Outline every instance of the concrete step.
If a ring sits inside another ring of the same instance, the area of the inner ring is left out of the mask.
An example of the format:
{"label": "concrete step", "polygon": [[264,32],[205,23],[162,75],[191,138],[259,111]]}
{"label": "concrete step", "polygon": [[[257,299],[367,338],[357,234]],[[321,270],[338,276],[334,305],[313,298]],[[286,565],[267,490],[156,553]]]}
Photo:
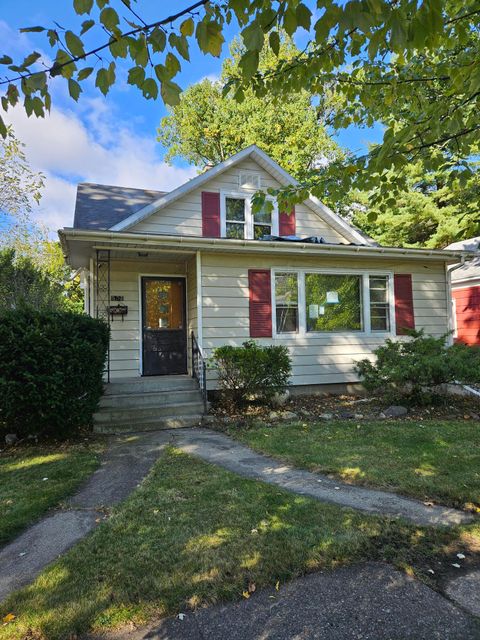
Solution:
{"label": "concrete step", "polygon": [[165,416],[148,420],[135,420],[124,422],[96,423],[94,426],[94,432],[100,434],[117,434],[146,431],[153,431],[165,429],[172,429],[198,426],[201,422],[202,416],[200,413],[186,416]]}
{"label": "concrete step", "polygon": [[123,395],[155,392],[191,390],[198,389],[198,381],[187,375],[178,375],[173,376],[161,376],[143,377],[127,378],[117,381],[105,384],[104,391],[104,395]]}
{"label": "concrete step", "polygon": [[155,391],[142,393],[128,394],[109,394],[101,397],[99,406],[101,411],[108,408],[116,409],[125,408],[138,408],[150,406],[179,405],[185,402],[201,402],[201,395],[199,389],[188,389],[174,391],[170,390],[166,391]]}
{"label": "concrete step", "polygon": [[134,423],[169,415],[187,416],[201,414],[203,410],[203,404],[199,399],[195,402],[183,402],[180,404],[168,404],[161,406],[150,406],[113,409],[115,408],[106,408],[94,414],[94,423],[97,424],[103,423],[130,422]]}

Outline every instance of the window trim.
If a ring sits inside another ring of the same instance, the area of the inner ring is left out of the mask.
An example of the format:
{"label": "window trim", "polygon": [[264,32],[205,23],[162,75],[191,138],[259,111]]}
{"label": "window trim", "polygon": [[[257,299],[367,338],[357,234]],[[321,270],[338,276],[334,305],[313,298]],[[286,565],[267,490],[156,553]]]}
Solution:
{"label": "window trim", "polygon": [[[276,267],[271,269],[272,319],[272,337],[282,339],[295,337],[308,338],[345,336],[374,337],[388,337],[396,335],[394,287],[394,273],[390,270],[360,270],[336,268],[313,268],[306,267],[296,268],[286,267]],[[362,317],[363,329],[359,331],[307,331],[305,277],[305,273],[315,273],[331,275],[357,275],[362,277],[361,287],[362,291]],[[277,273],[297,273],[298,299],[298,332],[278,333],[276,322],[276,304],[275,277]],[[388,276],[388,299],[390,319],[390,327],[388,331],[371,330],[369,276]]]}
{"label": "window trim", "polygon": [[[254,240],[254,222],[251,203],[252,191],[226,191],[222,190],[220,193],[220,223],[221,237],[226,239],[226,198],[243,199],[245,203],[245,228],[246,240]],[[273,203],[271,231],[271,235],[279,235],[279,223],[278,206],[275,199],[267,196],[265,199]]]}

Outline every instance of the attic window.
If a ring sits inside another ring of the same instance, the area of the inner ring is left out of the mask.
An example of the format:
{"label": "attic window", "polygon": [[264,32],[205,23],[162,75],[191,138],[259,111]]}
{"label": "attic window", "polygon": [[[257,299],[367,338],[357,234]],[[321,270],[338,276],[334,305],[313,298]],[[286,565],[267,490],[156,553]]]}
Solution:
{"label": "attic window", "polygon": [[261,177],[260,173],[250,172],[241,172],[239,175],[239,189],[252,189],[257,190],[261,189]]}

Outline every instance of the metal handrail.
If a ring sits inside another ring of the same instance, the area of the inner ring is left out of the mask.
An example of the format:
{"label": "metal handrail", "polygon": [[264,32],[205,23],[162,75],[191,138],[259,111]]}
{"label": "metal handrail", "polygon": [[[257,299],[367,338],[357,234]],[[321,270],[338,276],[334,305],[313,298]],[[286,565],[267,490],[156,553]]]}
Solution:
{"label": "metal handrail", "polygon": [[192,377],[198,380],[204,407],[204,413],[207,413],[208,405],[206,379],[206,364],[201,350],[199,346],[193,330],[191,331],[192,351]]}

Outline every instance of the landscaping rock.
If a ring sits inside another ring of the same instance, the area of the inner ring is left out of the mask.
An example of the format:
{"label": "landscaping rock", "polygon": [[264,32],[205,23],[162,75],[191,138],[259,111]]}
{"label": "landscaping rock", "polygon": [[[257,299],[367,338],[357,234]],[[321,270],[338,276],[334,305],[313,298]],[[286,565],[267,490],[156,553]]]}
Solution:
{"label": "landscaping rock", "polygon": [[18,438],[17,434],[11,433],[5,435],[5,443],[10,446],[15,444],[18,442]]}
{"label": "landscaping rock", "polygon": [[299,411],[300,415],[301,415],[305,417],[310,417],[312,414],[313,413],[305,409],[302,409]]}
{"label": "landscaping rock", "polygon": [[332,413],[323,413],[319,415],[319,419],[327,421],[332,420],[334,416],[333,415]]}
{"label": "landscaping rock", "polygon": [[204,415],[202,418],[202,424],[206,426],[211,426],[216,424],[220,421],[218,417],[217,416],[209,415]]}
{"label": "landscaping rock", "polygon": [[351,419],[355,418],[355,414],[352,412],[346,411],[342,411],[339,413],[339,417],[343,419]]}
{"label": "landscaping rock", "polygon": [[276,420],[280,417],[279,416],[278,412],[274,411],[271,411],[268,415],[268,420]]}
{"label": "landscaping rock", "polygon": [[364,415],[359,413],[357,413],[353,415],[356,420],[360,420],[364,418]]}
{"label": "landscaping rock", "polygon": [[287,420],[293,420],[298,419],[298,414],[294,412],[288,411],[284,411],[281,415],[282,419]]}
{"label": "landscaping rock", "polygon": [[383,415],[383,416],[388,417],[400,417],[405,415],[408,413],[408,409],[405,407],[398,405],[393,405],[384,410]]}
{"label": "landscaping rock", "polygon": [[290,394],[288,390],[287,390],[283,393],[276,393],[273,397],[271,402],[274,407],[279,408],[284,406],[288,400],[290,396]]}

